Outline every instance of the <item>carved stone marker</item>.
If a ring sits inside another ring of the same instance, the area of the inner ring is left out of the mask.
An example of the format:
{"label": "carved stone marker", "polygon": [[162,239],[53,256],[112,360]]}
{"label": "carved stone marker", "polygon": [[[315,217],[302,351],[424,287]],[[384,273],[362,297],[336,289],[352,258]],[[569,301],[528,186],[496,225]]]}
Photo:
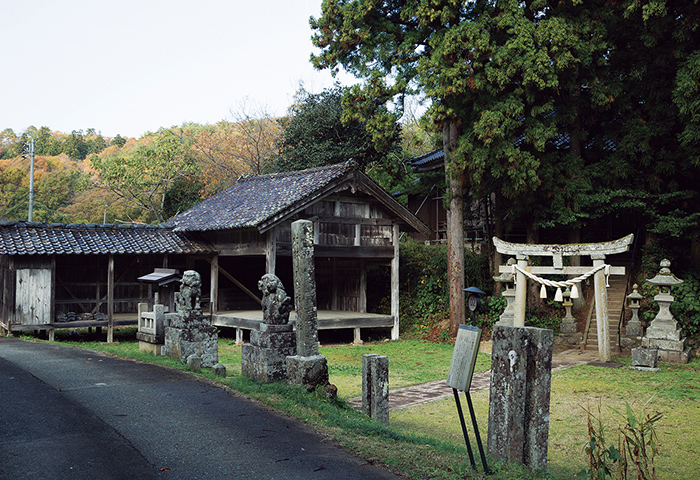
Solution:
{"label": "carved stone marker", "polygon": [[375,354],[364,354],[362,361],[363,376],[362,379],[362,412],[379,422],[387,424],[389,420],[389,389],[388,372],[389,364],[388,357]]}
{"label": "carved stone marker", "polygon": [[553,331],[544,329],[496,325],[492,334],[493,343],[491,383],[487,447],[489,454],[495,458],[506,461],[519,463],[534,468],[546,469],[547,460]]}
{"label": "carved stone marker", "polygon": [[242,374],[262,382],[283,381],[287,380],[286,357],[296,353],[296,337],[293,331],[293,326],[288,323],[292,304],[291,299],[286,293],[282,283],[274,274],[265,274],[258,283],[258,287],[263,294],[262,304],[263,312],[263,322],[258,330],[251,330],[250,343],[242,345]]}
{"label": "carved stone marker", "polygon": [[201,367],[213,367],[218,361],[218,337],[217,328],[211,324],[211,320],[203,315],[200,304],[201,290],[201,281],[200,276],[195,270],[189,270],[184,272],[181,282],[180,291],[175,293],[175,300],[176,312],[165,315],[164,337],[165,349],[165,354],[186,364],[188,358],[193,355],[201,358]]}
{"label": "carved stone marker", "polygon": [[294,289],[296,321],[297,354],[286,358],[288,382],[294,385],[311,385],[315,386],[328,384],[328,369],[326,357],[319,354],[318,345],[317,308],[313,237],[313,222],[306,220],[299,220],[291,223]]}

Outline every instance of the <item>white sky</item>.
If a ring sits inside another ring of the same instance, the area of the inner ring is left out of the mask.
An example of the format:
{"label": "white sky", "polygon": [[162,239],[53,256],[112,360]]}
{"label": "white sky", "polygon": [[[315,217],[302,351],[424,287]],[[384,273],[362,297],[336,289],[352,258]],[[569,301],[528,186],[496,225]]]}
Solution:
{"label": "white sky", "polygon": [[65,133],[92,128],[108,137],[117,135],[138,137],[147,132],[188,122],[212,123],[231,118],[230,111],[244,102],[265,106],[273,115],[284,115],[300,82],[310,91],[318,92],[334,83],[329,71],[315,72],[308,59],[313,49],[308,18],[320,16],[320,0],[0,0],[0,131],[11,127],[18,135],[31,125]]}

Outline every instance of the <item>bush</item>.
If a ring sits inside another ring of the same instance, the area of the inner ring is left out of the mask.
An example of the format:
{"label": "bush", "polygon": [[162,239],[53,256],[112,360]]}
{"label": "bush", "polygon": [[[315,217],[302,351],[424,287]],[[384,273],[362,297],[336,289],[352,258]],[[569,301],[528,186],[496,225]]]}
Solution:
{"label": "bush", "polygon": [[[409,239],[401,243],[400,259],[401,327],[403,332],[414,333],[433,341],[449,341],[449,289],[447,273],[447,248],[443,245],[429,245]],[[465,253],[464,265],[465,285],[477,287],[486,292],[490,292],[493,283],[489,275],[488,256],[479,254]],[[489,307],[486,323],[493,317],[491,300],[484,299]],[[499,300],[494,300],[494,308],[501,304]]]}

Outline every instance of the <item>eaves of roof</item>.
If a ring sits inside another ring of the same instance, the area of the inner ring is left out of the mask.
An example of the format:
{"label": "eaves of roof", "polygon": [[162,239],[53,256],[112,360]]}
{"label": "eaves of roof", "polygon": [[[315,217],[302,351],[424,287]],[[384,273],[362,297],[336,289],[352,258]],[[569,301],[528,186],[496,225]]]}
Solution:
{"label": "eaves of roof", "polygon": [[215,248],[185,233],[176,232],[160,226],[142,225],[69,224],[41,223],[18,221],[1,221],[0,226],[0,255],[78,255],[101,254],[196,254],[215,253]]}

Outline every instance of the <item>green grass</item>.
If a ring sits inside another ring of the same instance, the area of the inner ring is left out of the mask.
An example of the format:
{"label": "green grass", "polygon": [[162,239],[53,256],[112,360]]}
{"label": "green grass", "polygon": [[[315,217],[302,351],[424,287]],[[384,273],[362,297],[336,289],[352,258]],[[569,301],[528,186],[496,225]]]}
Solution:
{"label": "green grass", "polygon": [[[219,360],[227,367],[228,377],[222,383],[246,396],[308,423],[346,448],[373,463],[383,464],[407,478],[428,479],[487,478],[471,470],[453,399],[446,399],[392,412],[388,426],[381,425],[348,407],[344,400],[361,394],[361,364],[363,353],[376,353],[389,356],[391,389],[446,377],[453,346],[412,340],[367,343],[361,346],[344,345],[324,346],[320,350],[328,359],[331,382],[339,387],[339,399],[329,400],[322,395],[284,384],[260,384],[240,375],[241,347],[224,338],[219,341]],[[659,479],[696,478],[700,463],[697,453],[700,443],[700,360],[695,359],[689,365],[661,364],[661,371],[656,373],[633,371],[625,365],[618,369],[583,365],[552,373],[548,472],[532,472],[518,466],[489,462],[497,472],[488,478],[496,480],[549,478],[556,479],[572,479],[586,464],[583,447],[586,442],[586,408],[597,409],[599,405],[608,431],[607,443],[616,445],[616,428],[622,421],[609,406],[622,411],[626,401],[638,412],[644,407],[664,414],[658,429],[661,453],[656,462]],[[133,330],[121,329],[114,336],[121,343],[107,344],[86,335],[78,341],[67,341],[68,337],[59,337],[62,343],[105,351],[117,355],[184,369],[182,365],[170,359],[139,352]],[[482,438],[486,442],[488,415],[488,390],[471,394]],[[491,357],[480,353],[477,363],[477,371],[489,369]],[[615,357],[615,362],[630,363],[627,357]],[[204,373],[210,380],[221,381],[210,374]]]}

